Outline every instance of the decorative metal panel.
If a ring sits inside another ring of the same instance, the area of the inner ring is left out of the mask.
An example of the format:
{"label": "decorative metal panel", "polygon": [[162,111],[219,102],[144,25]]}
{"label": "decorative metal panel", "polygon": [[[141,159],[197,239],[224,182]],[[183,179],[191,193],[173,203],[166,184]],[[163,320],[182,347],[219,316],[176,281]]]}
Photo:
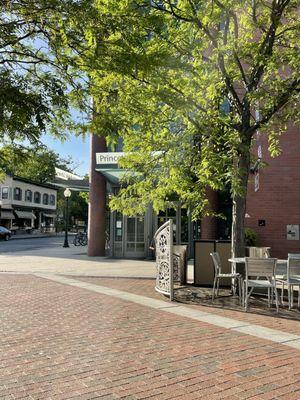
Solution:
{"label": "decorative metal panel", "polygon": [[160,227],[155,234],[154,238],[155,242],[156,260],[156,266],[157,270],[156,283],[155,289],[159,292],[164,294],[169,295],[171,300],[173,299],[173,259],[172,255],[173,243],[173,225],[172,220],[169,220]]}
{"label": "decorative metal panel", "polygon": [[173,258],[173,282],[177,282],[180,283],[180,276],[181,262],[181,258],[179,254],[174,254],[174,252],[172,256]]}

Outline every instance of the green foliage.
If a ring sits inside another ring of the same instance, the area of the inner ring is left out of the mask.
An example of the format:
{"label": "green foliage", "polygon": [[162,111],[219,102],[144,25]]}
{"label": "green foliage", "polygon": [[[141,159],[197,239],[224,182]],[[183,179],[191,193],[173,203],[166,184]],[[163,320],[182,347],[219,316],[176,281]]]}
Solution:
{"label": "green foliage", "polygon": [[249,228],[245,228],[244,235],[245,233],[245,245],[249,247],[256,246],[257,246],[258,242],[258,237],[257,233],[253,230]]}
{"label": "green foliage", "polygon": [[[274,2],[229,0],[187,0],[151,2],[144,0],[101,0],[85,4],[84,25],[81,19],[68,19],[62,24],[64,40],[58,50],[66,59],[71,56],[73,66],[79,67],[90,78],[89,91],[94,100],[94,112],[91,130],[106,137],[113,144],[118,136],[122,136],[127,154],[119,165],[131,172],[125,177],[123,190],[111,200],[111,206],[128,214],[142,213],[151,201],[156,211],[164,208],[176,199],[193,208],[194,219],[210,211],[205,192],[208,186],[216,190],[230,186],[233,198],[245,196],[250,163],[250,152],[253,136],[258,129],[268,133],[274,125],[280,131],[289,119],[299,121],[299,29],[298,0],[279,0]],[[84,37],[79,52],[72,56],[66,51],[82,33]],[[277,134],[270,134],[270,150],[273,155],[278,154]],[[259,108],[259,119],[254,117]]]}
{"label": "green foliage", "polygon": [[27,147],[12,145],[0,148],[0,167],[3,172],[32,180],[38,183],[45,183],[53,181],[55,177],[55,167],[61,168],[67,170],[72,170],[72,159],[62,159],[58,154],[51,150],[50,150],[43,146],[33,147]]}
{"label": "green foliage", "polygon": [[77,2],[68,0],[6,0],[1,3],[0,20],[0,142],[26,141],[33,145],[39,144],[42,133],[46,131],[62,138],[67,130],[72,128],[76,123],[71,116],[70,111],[72,90],[78,89],[76,72],[71,75],[68,72],[68,68],[56,53],[55,48],[59,40],[56,40],[61,24],[62,19],[73,16]]}

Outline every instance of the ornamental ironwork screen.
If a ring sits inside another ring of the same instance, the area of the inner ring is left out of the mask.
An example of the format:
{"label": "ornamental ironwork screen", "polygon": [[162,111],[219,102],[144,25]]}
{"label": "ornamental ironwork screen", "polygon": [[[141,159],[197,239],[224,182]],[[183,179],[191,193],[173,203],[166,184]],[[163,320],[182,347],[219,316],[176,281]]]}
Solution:
{"label": "ornamental ironwork screen", "polygon": [[156,276],[156,284],[155,289],[159,292],[170,296],[170,300],[173,300],[173,277],[174,279],[173,270],[173,224],[172,220],[169,220],[160,227],[156,232],[154,238],[155,242],[156,262],[157,275]]}

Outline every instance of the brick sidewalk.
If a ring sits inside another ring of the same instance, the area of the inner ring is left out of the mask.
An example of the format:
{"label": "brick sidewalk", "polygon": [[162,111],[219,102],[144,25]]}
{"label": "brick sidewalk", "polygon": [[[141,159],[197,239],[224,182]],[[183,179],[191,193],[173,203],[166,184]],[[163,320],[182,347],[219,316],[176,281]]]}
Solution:
{"label": "brick sidewalk", "polygon": [[[265,327],[275,329],[289,333],[300,334],[300,323],[299,319],[300,315],[300,311],[296,309],[289,313],[286,304],[284,309],[280,308],[279,317],[274,310],[269,311],[266,307],[259,310],[251,303],[251,307],[249,308],[249,312],[245,313],[244,311],[225,309],[221,307],[205,306],[198,304],[184,304],[200,311],[208,312],[217,315],[218,315],[253,324],[257,324]],[[90,278],[84,277],[80,278],[76,277],[76,279],[83,281],[126,291],[132,293],[169,302],[168,298],[158,293],[154,290],[155,280],[150,279],[108,278]],[[273,314],[271,317],[268,313]],[[257,314],[258,310],[261,314]],[[214,303],[217,304],[217,299]]]}
{"label": "brick sidewalk", "polygon": [[1,353],[0,358],[0,399],[129,399],[227,399],[300,399],[300,351],[278,344],[157,310],[126,301],[28,275],[4,275],[0,276]]}

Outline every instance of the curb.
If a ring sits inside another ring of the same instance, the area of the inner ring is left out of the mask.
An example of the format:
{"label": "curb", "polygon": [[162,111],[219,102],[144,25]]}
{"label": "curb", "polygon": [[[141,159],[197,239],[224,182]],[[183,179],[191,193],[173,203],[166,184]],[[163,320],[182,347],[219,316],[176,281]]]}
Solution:
{"label": "curb", "polygon": [[24,240],[31,239],[43,238],[56,237],[61,237],[65,236],[60,234],[44,235],[32,235],[28,234],[28,236],[24,236],[18,237],[17,235],[15,236],[11,236],[10,240],[19,240],[26,239]]}

